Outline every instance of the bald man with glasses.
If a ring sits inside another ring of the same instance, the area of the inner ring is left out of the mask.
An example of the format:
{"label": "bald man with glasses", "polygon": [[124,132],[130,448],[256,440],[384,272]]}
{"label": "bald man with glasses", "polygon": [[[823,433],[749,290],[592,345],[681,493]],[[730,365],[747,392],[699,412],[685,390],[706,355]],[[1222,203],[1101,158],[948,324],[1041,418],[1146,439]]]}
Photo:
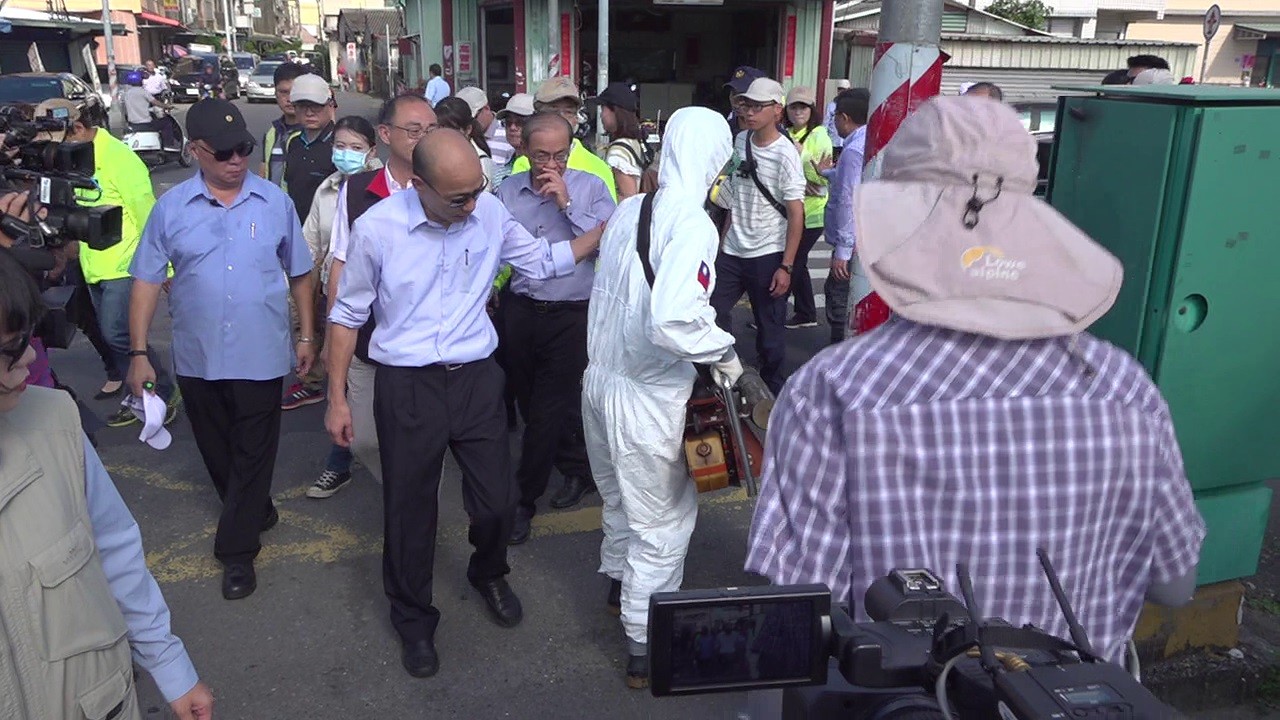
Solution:
{"label": "bald man with glasses", "polygon": [[536,279],[573,275],[577,263],[597,252],[602,225],[568,242],[550,243],[529,233],[487,189],[480,161],[466,136],[452,129],[432,129],[418,142],[413,155],[412,191],[396,193],[370,208],[354,223],[336,301],[330,314],[330,390],[326,426],[334,442],[344,446],[367,429],[354,425],[344,389],[359,330],[371,316],[377,320],[369,342],[369,356],[376,366],[373,410],[382,461],[384,501],[383,577],[392,622],[402,642],[402,664],[412,677],[430,677],[440,667],[433,639],[441,612],[431,604],[438,510],[438,491],[445,452],[451,450],[462,472],[463,499],[470,521],[469,539],[474,547],[466,577],[482,596],[494,621],[504,628],[518,625],[523,615],[521,603],[507,582],[507,545],[520,492],[510,470],[502,371],[493,358],[498,339],[486,309],[492,283],[504,263]]}

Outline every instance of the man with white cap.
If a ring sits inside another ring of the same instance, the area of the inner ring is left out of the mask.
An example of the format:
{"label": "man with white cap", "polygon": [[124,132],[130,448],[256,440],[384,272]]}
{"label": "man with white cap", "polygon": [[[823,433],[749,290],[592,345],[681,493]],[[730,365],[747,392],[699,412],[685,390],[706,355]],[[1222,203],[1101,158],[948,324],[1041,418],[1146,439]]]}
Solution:
{"label": "man with white cap", "polygon": [[513,151],[512,146],[507,142],[504,130],[490,106],[488,97],[484,90],[472,85],[459,90],[455,95],[467,103],[473,118],[483,130],[490,149],[490,154],[495,165],[500,166],[510,161]]}
{"label": "man with white cap", "polygon": [[[495,167],[493,186],[495,191],[506,178],[513,174],[515,162],[523,155],[522,130],[524,121],[535,113],[533,96],[526,93],[516,93],[509,98],[504,109],[495,114],[497,119],[501,124],[504,140],[511,151],[508,161]],[[490,142],[491,151],[494,143]]]}
{"label": "man with white cap", "polygon": [[[534,96],[534,107],[537,112],[553,112],[562,116],[570,123],[576,135],[580,122],[580,114],[583,104],[577,85],[568,76],[558,76],[547,79],[540,84]],[[616,185],[611,169],[606,162],[586,148],[576,136],[572,142],[571,153],[568,160],[567,169],[584,171],[601,178],[616,201]],[[518,157],[513,167],[513,174],[530,170],[530,163],[528,157]]]}
{"label": "man with white cap", "polygon": [[986,98],[955,96],[933,98],[907,119],[884,151],[881,176],[856,190],[854,208],[860,255],[873,288],[896,315],[860,340],[826,349],[791,378],[771,417],[760,497],[753,520],[746,568],[779,583],[825,583],[865,621],[863,595],[872,582],[895,568],[931,568],[942,575],[966,561],[983,612],[1067,638],[1068,628],[1038,565],[1037,549],[1048,551],[1099,657],[1118,661],[1145,599],[1172,606],[1190,600],[1204,527],[1186,478],[1168,407],[1155,386],[1133,357],[1084,331],[1114,303],[1122,281],[1121,263],[1033,193],[1037,176],[1036,147],[1012,108]]}
{"label": "man with white cap", "polygon": [[612,215],[602,242],[588,316],[588,366],[583,383],[584,428],[591,465],[603,503],[600,572],[612,580],[606,606],[613,612],[620,613],[630,649],[625,681],[632,688],[648,687],[647,625],[650,594],[678,590],[697,513],[697,494],[686,469],[682,446],[686,407],[695,379],[694,363],[713,365],[713,373],[733,384],[742,372],[731,335],[717,327],[710,303],[719,237],[703,206],[707,193],[733,150],[727,122],[710,108],[682,108],[670,116],[662,148],[658,192],[626,199]]}
{"label": "man with white cap", "polygon": [[782,85],[768,77],[754,80],[746,91],[738,96],[735,109],[745,129],[735,137],[734,160],[737,165],[714,202],[730,212],[729,227],[715,265],[719,281],[711,301],[717,312],[717,324],[727,332],[732,332],[732,310],[745,293],[749,299],[757,329],[756,343],[761,377],[774,393],[781,391],[783,380],[782,365],[785,354],[785,323],[792,271],[799,249],[805,221],[803,200],[806,184],[801,158],[793,141],[778,130],[786,104]]}

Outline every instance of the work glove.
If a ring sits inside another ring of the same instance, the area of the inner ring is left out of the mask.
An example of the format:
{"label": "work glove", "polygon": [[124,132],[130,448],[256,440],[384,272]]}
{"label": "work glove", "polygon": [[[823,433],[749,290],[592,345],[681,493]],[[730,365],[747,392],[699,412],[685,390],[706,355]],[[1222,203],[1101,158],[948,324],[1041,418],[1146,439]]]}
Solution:
{"label": "work glove", "polygon": [[736,353],[732,353],[725,359],[723,359],[712,366],[712,372],[713,378],[719,385],[733,387],[741,377],[744,371],[742,364]]}

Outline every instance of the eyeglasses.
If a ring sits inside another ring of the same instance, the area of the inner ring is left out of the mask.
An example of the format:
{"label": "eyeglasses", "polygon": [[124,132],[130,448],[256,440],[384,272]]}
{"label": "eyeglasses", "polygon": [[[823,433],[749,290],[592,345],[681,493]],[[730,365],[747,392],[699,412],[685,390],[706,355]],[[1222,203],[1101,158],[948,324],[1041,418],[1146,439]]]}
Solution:
{"label": "eyeglasses", "polygon": [[226,162],[230,161],[233,155],[243,158],[249,156],[253,153],[256,146],[256,142],[252,140],[242,143],[230,149],[215,151],[208,147],[202,144],[196,144],[195,146],[213,158],[216,162]]}
{"label": "eyeglasses", "polygon": [[449,198],[445,198],[437,189],[424,179],[423,183],[435,193],[445,200],[449,207],[453,209],[459,209],[464,207],[469,203],[474,201],[488,189],[489,181],[487,176],[483,181],[480,187],[473,191]]}
{"label": "eyeglasses", "polygon": [[390,127],[403,131],[410,140],[417,140],[438,126],[433,125],[429,125],[425,127],[419,126],[413,126],[405,127],[393,124],[389,124]]}
{"label": "eyeglasses", "polygon": [[12,341],[7,345],[0,349],[0,356],[8,358],[8,362],[6,366],[6,371],[11,370],[21,359],[30,345],[32,334],[32,330],[28,329]]}
{"label": "eyeglasses", "polygon": [[775,102],[763,103],[748,101],[741,101],[736,107],[737,111],[743,114],[754,114],[762,111],[767,108],[773,107],[779,104]]}
{"label": "eyeglasses", "polygon": [[570,149],[556,153],[538,152],[531,155],[530,158],[532,162],[542,165],[549,163],[553,161],[561,165],[566,164],[570,155]]}

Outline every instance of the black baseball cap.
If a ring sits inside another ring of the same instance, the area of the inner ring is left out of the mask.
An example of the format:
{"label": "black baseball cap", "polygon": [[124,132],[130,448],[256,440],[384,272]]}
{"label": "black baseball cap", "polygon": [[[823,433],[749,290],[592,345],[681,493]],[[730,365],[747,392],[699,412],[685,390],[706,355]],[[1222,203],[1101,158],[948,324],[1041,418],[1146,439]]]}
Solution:
{"label": "black baseball cap", "polygon": [[757,68],[749,66],[739,66],[733,73],[729,81],[723,87],[732,89],[736,93],[740,94],[746,92],[753,81],[760,78],[769,77],[765,72]]}
{"label": "black baseball cap", "polygon": [[612,82],[596,98],[600,104],[619,108],[637,113],[639,105],[639,99],[637,94],[629,83],[619,82]]}
{"label": "black baseball cap", "polygon": [[188,112],[186,120],[186,130],[189,140],[202,140],[215,151],[231,150],[246,143],[254,143],[254,138],[247,128],[242,114],[232,103],[225,100],[210,98],[197,102]]}

